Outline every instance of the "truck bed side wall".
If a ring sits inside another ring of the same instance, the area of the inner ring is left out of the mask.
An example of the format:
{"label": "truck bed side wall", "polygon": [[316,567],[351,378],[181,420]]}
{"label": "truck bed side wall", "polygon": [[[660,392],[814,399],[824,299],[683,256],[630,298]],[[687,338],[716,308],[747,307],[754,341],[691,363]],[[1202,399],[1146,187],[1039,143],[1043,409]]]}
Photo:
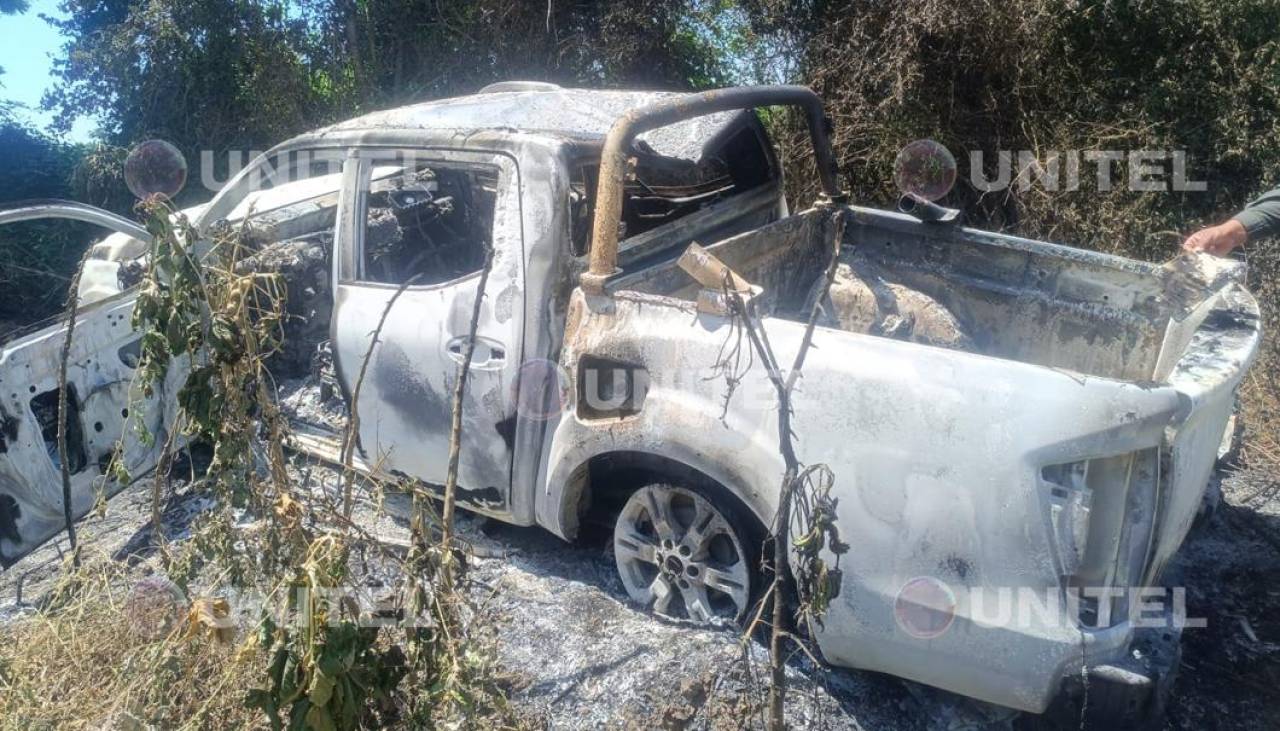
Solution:
{"label": "truck bed side wall", "polygon": [[[1169,320],[1158,304],[1159,282],[1151,265],[1101,254],[953,226],[923,223],[907,215],[851,207],[850,224],[845,231],[843,259],[869,261],[889,280],[925,293],[949,308],[972,335],[980,352],[1003,358],[1125,380],[1152,380]],[[779,316],[801,319],[800,305],[822,271],[830,240],[830,210],[814,209],[771,225],[712,245],[709,249],[752,283],[762,285]],[[693,300],[698,286],[671,262],[623,276],[610,283],[610,291],[632,290]]]}

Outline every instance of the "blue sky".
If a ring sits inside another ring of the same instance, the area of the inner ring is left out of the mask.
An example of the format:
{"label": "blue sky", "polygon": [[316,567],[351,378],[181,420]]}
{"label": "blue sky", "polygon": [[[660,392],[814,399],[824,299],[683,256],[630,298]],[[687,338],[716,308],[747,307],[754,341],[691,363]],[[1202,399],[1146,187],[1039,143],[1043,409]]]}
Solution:
{"label": "blue sky", "polygon": [[[57,0],[32,0],[30,9],[25,13],[17,15],[0,15],[0,66],[6,71],[0,78],[0,97],[21,103],[26,107],[20,114],[39,127],[44,128],[52,121],[52,114],[38,110],[41,96],[51,83],[52,55],[60,48],[62,41],[56,30],[39,16],[43,14],[61,17]],[[91,138],[95,125],[92,120],[80,119],[67,137],[74,141],[85,141]]]}

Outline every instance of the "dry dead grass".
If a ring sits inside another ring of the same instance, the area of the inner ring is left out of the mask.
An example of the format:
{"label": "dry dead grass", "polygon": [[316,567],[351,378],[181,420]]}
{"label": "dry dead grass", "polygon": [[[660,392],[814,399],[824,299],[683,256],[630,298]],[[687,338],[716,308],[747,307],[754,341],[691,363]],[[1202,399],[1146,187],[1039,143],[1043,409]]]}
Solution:
{"label": "dry dead grass", "polygon": [[137,574],[106,556],[91,558],[78,573],[70,569],[47,607],[37,614],[0,625],[0,729],[52,729],[239,728],[264,725],[260,714],[243,707],[244,692],[256,682],[262,662],[255,643],[242,634],[232,642],[219,641],[214,632],[188,616],[191,604],[140,599]]}
{"label": "dry dead grass", "polygon": [[[1258,364],[1241,392],[1242,412],[1245,420],[1246,436],[1243,449],[1244,463],[1250,467],[1266,470],[1274,479],[1280,480],[1280,397],[1275,390],[1275,378],[1280,369],[1280,364],[1272,358]],[[1269,379],[1270,387],[1263,382]]]}
{"label": "dry dead grass", "polygon": [[1276,481],[1280,482],[1280,333],[1276,332],[1280,324],[1280,241],[1274,239],[1247,246],[1246,251],[1250,268],[1250,289],[1258,299],[1262,309],[1264,330],[1264,341],[1260,357],[1247,377],[1241,391],[1241,404],[1246,430],[1242,461],[1247,467],[1264,470]]}

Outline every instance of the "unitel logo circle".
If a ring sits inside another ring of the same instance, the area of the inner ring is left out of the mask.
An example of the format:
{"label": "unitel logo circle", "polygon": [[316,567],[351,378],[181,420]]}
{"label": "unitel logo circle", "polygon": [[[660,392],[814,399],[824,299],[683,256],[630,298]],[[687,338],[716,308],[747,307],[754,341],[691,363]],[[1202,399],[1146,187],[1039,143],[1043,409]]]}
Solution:
{"label": "unitel logo circle", "polygon": [[895,158],[893,175],[896,186],[904,193],[931,202],[939,200],[952,190],[957,177],[957,163],[951,152],[939,142],[929,139],[919,139],[905,145]]}
{"label": "unitel logo circle", "polygon": [[151,576],[140,580],[133,586],[124,603],[123,611],[133,634],[146,641],[153,641],[163,638],[182,620],[186,612],[187,600],[183,592],[176,584],[161,576]]}
{"label": "unitel logo circle", "polygon": [[188,172],[188,166],[184,156],[175,146],[162,140],[149,140],[138,145],[129,153],[124,165],[124,176],[127,187],[135,197],[145,200],[155,196],[172,199],[186,186]]}
{"label": "unitel logo circle", "polygon": [[569,403],[570,395],[570,380],[564,368],[555,362],[543,359],[531,359],[521,365],[515,384],[515,399],[519,415],[524,418],[541,421],[549,420],[560,415]]}
{"label": "unitel logo circle", "polygon": [[954,621],[957,600],[954,593],[947,584],[933,577],[918,577],[907,581],[899,591],[894,604],[894,615],[899,628],[911,636],[920,639],[932,639],[940,636],[948,630]]}

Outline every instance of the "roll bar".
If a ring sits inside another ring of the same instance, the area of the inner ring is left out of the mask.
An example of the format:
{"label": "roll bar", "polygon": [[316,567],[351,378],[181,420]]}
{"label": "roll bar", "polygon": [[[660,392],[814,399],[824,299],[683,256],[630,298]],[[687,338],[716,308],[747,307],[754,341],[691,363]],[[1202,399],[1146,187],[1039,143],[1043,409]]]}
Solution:
{"label": "roll bar", "polygon": [[775,85],[727,88],[672,97],[629,111],[612,124],[603,147],[598,179],[589,270],[581,276],[581,287],[590,294],[604,294],[604,282],[617,272],[618,231],[631,150],[635,139],[641,133],[688,119],[720,112],[749,109],[767,106],[793,106],[801,108],[805,113],[824,197],[832,202],[844,202],[845,196],[838,186],[838,169],[829,139],[830,124],[820,98],[809,88],[801,86]]}

